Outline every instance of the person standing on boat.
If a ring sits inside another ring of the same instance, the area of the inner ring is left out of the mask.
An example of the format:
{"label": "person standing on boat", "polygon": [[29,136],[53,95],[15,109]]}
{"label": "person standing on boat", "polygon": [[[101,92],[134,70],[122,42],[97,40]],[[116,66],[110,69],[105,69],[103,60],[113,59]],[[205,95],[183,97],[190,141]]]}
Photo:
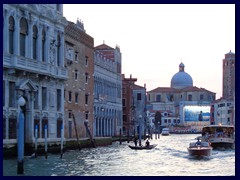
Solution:
{"label": "person standing on boat", "polygon": [[135,146],[137,146],[137,138],[135,136],[134,141]]}
{"label": "person standing on boat", "polygon": [[145,144],[147,148],[148,147],[150,146],[150,142],[147,140]]}

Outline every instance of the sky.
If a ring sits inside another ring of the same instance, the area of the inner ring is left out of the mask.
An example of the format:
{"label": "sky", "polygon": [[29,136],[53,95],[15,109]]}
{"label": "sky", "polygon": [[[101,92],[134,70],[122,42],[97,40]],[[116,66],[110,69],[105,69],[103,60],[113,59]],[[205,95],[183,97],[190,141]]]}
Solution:
{"label": "sky", "polygon": [[142,86],[146,83],[147,92],[158,87],[170,87],[171,79],[175,73],[179,72],[179,64],[182,62],[185,66],[185,72],[189,74],[193,80],[193,86],[206,89],[215,93],[218,100],[222,95],[222,61],[226,55],[230,50],[235,53],[235,4],[63,4],[63,14],[66,19],[75,23],[79,18],[83,23],[87,34],[94,38],[94,47],[104,43],[109,46],[114,48],[119,45],[122,56],[122,72],[128,79],[132,75],[133,78],[137,78],[136,84]]}

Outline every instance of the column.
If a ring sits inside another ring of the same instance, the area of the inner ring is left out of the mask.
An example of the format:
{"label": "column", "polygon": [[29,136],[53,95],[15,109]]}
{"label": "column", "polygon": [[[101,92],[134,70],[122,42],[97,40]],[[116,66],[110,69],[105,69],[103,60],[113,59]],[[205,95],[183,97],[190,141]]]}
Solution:
{"label": "column", "polygon": [[42,62],[42,27],[44,26],[40,25],[39,26],[38,30],[37,43],[37,60],[41,62]]}
{"label": "column", "polygon": [[20,54],[20,48],[19,50],[20,46],[20,39],[19,41],[20,35],[20,20],[21,16],[17,14],[14,18],[15,22],[14,33],[14,46],[13,44],[14,48],[13,46],[14,51],[14,55],[15,55],[19,56]]}
{"label": "column", "polygon": [[9,33],[8,26],[9,22],[8,11],[5,9],[3,9],[4,13],[3,11],[4,15],[4,23],[3,38],[3,52],[9,52],[9,38],[8,31]]}

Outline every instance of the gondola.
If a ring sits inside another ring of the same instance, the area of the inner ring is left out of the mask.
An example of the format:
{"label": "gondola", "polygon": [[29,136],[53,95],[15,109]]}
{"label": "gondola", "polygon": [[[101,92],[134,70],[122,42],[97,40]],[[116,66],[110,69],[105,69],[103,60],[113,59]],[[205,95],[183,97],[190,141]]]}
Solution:
{"label": "gondola", "polygon": [[144,146],[134,146],[130,145],[128,146],[132,149],[139,150],[145,150],[143,149],[149,150],[154,148],[158,145],[156,144],[152,144],[154,145]]}

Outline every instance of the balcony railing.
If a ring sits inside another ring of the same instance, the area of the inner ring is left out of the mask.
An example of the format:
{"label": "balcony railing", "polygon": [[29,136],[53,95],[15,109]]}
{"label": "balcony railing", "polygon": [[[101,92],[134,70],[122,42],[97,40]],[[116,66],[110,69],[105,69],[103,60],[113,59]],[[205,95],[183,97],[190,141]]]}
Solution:
{"label": "balcony railing", "polygon": [[34,72],[34,73],[46,75],[61,79],[67,79],[68,77],[67,69],[63,67],[53,66],[52,64],[35,60],[28,58],[17,56],[13,56],[5,54],[3,56],[3,65],[4,67],[18,69],[26,71]]}

